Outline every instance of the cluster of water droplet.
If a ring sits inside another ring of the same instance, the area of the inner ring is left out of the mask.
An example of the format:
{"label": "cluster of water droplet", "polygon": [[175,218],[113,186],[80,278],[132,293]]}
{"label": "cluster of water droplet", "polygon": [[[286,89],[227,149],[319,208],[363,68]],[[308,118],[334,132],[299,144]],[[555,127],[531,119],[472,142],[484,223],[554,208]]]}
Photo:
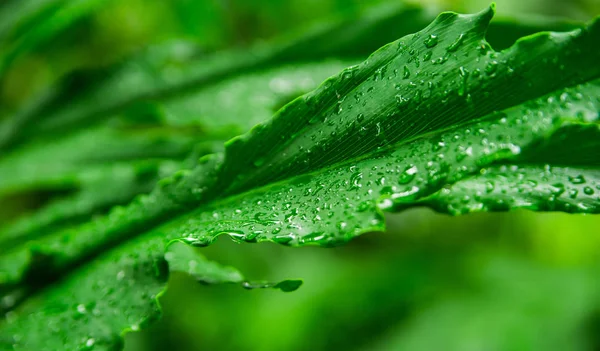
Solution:
{"label": "cluster of water droplet", "polygon": [[480,211],[504,211],[512,209],[523,208],[534,210],[576,212],[598,212],[600,208],[600,184],[597,180],[600,175],[598,171],[546,166],[518,166],[498,166],[486,169],[484,173],[457,183],[445,189],[436,197],[430,200],[430,205],[448,213],[457,214]]}
{"label": "cluster of water droplet", "polygon": [[[126,329],[137,331],[145,320],[156,317],[159,313],[156,298],[157,294],[163,290],[166,278],[157,273],[157,260],[165,246],[165,239],[158,233],[152,233],[120,247],[116,250],[100,256],[94,263],[76,271],[57,288],[48,290],[44,297],[44,308],[18,313],[15,318],[7,319],[6,331],[12,335],[13,349],[18,350],[49,349],[92,350],[99,346],[103,347],[120,343],[120,331]],[[23,334],[35,326],[35,335]],[[74,338],[73,334],[81,337]]]}
{"label": "cluster of water droplet", "polygon": [[[290,245],[313,243],[329,245],[344,241],[366,230],[381,227],[381,218],[376,209],[390,210],[398,206],[414,203],[420,199],[463,179],[479,175],[482,170],[501,160],[512,160],[556,128],[556,123],[570,117],[574,120],[587,119],[598,110],[598,102],[583,97],[582,92],[597,86],[582,85],[556,92],[533,101],[491,114],[477,123],[404,144],[398,144],[396,148],[382,150],[367,159],[308,176],[304,176],[234,198],[210,210],[203,209],[190,216],[183,225],[188,241],[198,245],[208,245],[217,235],[228,234],[234,239],[252,242],[268,240]],[[483,194],[497,195],[493,181],[485,181],[475,188]],[[444,201],[456,203],[456,196],[445,196]],[[484,197],[469,195],[469,200],[479,201]],[[180,231],[182,223],[175,226]],[[590,188],[579,191],[590,192]],[[514,184],[534,184],[530,182]],[[449,194],[447,187],[444,194]]]}

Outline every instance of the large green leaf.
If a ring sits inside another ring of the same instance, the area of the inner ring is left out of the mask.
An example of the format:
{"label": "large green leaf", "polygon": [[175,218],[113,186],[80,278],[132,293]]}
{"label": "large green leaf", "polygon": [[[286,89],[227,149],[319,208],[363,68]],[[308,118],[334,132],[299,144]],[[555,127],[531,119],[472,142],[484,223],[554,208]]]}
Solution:
{"label": "large green leaf", "polygon": [[[0,258],[0,281],[8,299],[24,297],[53,280],[53,284],[31,297],[10,315],[0,334],[4,343],[16,349],[71,349],[90,347],[108,350],[121,343],[122,330],[137,330],[158,316],[155,298],[165,288],[165,248],[171,241],[183,241],[195,245],[207,245],[222,233],[244,242],[270,241],[288,245],[337,245],[368,231],[384,230],[383,212],[424,204],[456,214],[467,211],[454,205],[458,196],[466,209],[503,209],[520,207],[594,213],[599,210],[597,192],[588,191],[598,185],[598,163],[589,158],[556,156],[546,149],[560,139],[562,148],[584,155],[594,154],[600,143],[597,124],[600,108],[600,51],[595,44],[600,38],[599,20],[583,29],[565,33],[542,33],[521,39],[513,46],[497,53],[483,39],[493,12],[492,8],[475,15],[442,14],[427,28],[383,47],[361,64],[354,66],[325,81],[318,89],[288,104],[276,113],[273,119],[226,143],[225,153],[203,157],[197,167],[162,181],[153,192],[84,226],[57,232],[9,251]],[[494,191],[504,195],[503,189],[513,191],[515,201],[508,203]],[[469,206],[472,198],[483,205]],[[567,191],[557,191],[559,181]],[[27,330],[42,330],[34,335]],[[472,181],[473,188],[463,185]]]}

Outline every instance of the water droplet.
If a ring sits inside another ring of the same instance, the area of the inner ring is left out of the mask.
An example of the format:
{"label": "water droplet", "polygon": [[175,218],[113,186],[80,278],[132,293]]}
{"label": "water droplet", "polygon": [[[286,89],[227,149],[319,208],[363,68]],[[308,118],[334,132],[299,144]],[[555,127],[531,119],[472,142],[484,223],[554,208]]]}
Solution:
{"label": "water droplet", "polygon": [[117,274],[117,280],[121,281],[122,280],[125,278],[125,272],[123,271],[119,271]]}
{"label": "water droplet", "polygon": [[498,62],[496,61],[489,61],[485,68],[485,73],[488,75],[493,75],[496,71],[498,66]]}
{"label": "water droplet", "polygon": [[290,245],[294,238],[292,235],[277,235],[271,238],[276,243],[284,245]]}
{"label": "water droplet", "polygon": [[572,199],[576,199],[578,194],[578,190],[576,189],[570,189],[568,193],[570,198]]}
{"label": "water droplet", "polygon": [[363,177],[363,175],[361,172],[357,172],[353,174],[352,175],[350,181],[351,185],[351,189],[356,189],[362,187],[362,184],[360,183]]}
{"label": "water droplet", "polygon": [[410,77],[410,72],[409,68],[405,65],[403,71],[403,79],[406,79]]}
{"label": "water droplet", "polygon": [[397,95],[395,96],[397,105],[399,108],[402,107],[406,106],[409,102],[410,101],[408,98],[404,98],[404,97],[400,95]]}
{"label": "water droplet", "polygon": [[418,89],[415,93],[413,100],[416,104],[420,104],[422,100],[422,92],[419,90]]}
{"label": "water droplet", "polygon": [[417,166],[413,165],[409,165],[400,175],[398,179],[398,183],[403,184],[407,184],[413,181],[414,180],[417,174],[418,170]]}
{"label": "water droplet", "polygon": [[458,91],[458,95],[460,96],[464,96],[467,90],[467,86],[468,72],[462,65],[460,68],[459,66],[459,74],[461,77],[461,83]]}
{"label": "water droplet", "polygon": [[358,212],[364,212],[368,210],[372,207],[372,202],[368,201],[364,201],[360,203],[357,208]]}
{"label": "water droplet", "polygon": [[427,48],[431,48],[435,47],[438,43],[438,37],[435,35],[431,34],[424,42],[424,43]]}
{"label": "water droplet", "polygon": [[586,181],[583,175],[579,175],[575,176],[569,176],[568,178],[571,183],[576,185],[586,183]]}
{"label": "water droplet", "polygon": [[415,195],[419,192],[420,188],[416,186],[412,186],[412,187],[404,191],[397,193],[392,194],[392,198],[395,199],[403,198],[410,199],[414,198],[414,194]]}
{"label": "water droplet", "polygon": [[565,192],[564,184],[560,183],[556,183],[552,185],[550,189],[551,193],[556,197],[559,196]]}
{"label": "water droplet", "polygon": [[395,189],[393,187],[389,186],[386,186],[380,189],[380,194],[383,195],[389,195],[394,193]]}
{"label": "water droplet", "polygon": [[341,114],[343,110],[342,106],[342,102],[340,101],[338,101],[335,113],[338,115],[340,115]]}
{"label": "water droplet", "polygon": [[462,32],[453,43],[448,46],[446,50],[449,52],[454,52],[458,49],[462,42],[464,38],[464,34]]}
{"label": "water droplet", "polygon": [[392,200],[388,198],[384,198],[377,203],[377,207],[384,210],[387,209],[392,208],[393,204],[393,202]]}
{"label": "water droplet", "polygon": [[592,195],[594,194],[594,190],[590,187],[585,187],[584,190],[584,194],[588,195]]}

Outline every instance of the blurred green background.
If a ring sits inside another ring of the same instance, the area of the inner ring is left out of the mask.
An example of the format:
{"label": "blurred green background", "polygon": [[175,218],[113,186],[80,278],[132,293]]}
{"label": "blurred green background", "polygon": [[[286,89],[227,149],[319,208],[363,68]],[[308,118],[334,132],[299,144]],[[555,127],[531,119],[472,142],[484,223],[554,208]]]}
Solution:
{"label": "blurred green background", "polygon": [[[551,213],[541,214],[526,212],[470,215],[453,219],[421,208],[388,217],[389,232],[366,235],[346,246],[333,249],[311,248],[294,249],[275,245],[239,245],[225,238],[201,252],[210,258],[237,267],[252,279],[303,278],[305,284],[293,294],[272,290],[245,291],[238,286],[204,286],[181,274],[172,275],[167,293],[160,300],[164,308],[164,318],[149,330],[126,335],[126,350],[532,350],[600,350],[600,217]],[[80,18],[68,26],[57,38],[16,41],[24,50],[34,48],[32,53],[14,56],[6,67],[0,87],[0,115],[9,114],[64,74],[76,68],[96,68],[115,61],[149,45],[182,38],[199,43],[207,53],[233,47],[242,47],[291,31],[299,31],[314,22],[355,13],[385,1],[337,0],[168,0],[160,1],[126,0],[81,0]],[[501,0],[496,3],[499,15],[524,17],[557,16],[586,21],[600,13],[599,0]],[[486,1],[426,1],[425,5],[435,13],[445,10],[474,12],[490,4]],[[0,26],[10,20],[33,21],[21,0],[4,0],[0,5]],[[61,25],[59,20],[48,27]]]}

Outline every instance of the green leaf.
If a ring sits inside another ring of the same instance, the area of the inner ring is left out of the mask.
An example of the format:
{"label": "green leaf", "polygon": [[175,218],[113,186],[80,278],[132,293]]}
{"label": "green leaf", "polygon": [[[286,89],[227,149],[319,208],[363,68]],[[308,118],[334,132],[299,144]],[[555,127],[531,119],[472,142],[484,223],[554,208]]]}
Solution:
{"label": "green leaf", "polygon": [[[577,189],[598,184],[598,163],[588,163],[565,169],[564,158],[544,151],[555,140],[587,138],[582,145],[584,154],[597,150],[600,142],[594,131],[600,111],[600,51],[595,44],[600,38],[600,20],[582,29],[564,33],[542,33],[524,38],[506,50],[496,52],[483,40],[494,9],[474,15],[442,14],[426,29],[384,46],[359,65],[348,68],[323,83],[320,87],[280,109],[273,119],[226,143],[225,153],[203,157],[197,167],[162,181],[152,193],[81,227],[54,233],[4,254],[0,259],[0,281],[5,291],[25,290],[24,296],[51,281],[55,282],[12,312],[0,335],[4,343],[18,349],[75,349],[92,345],[97,349],[109,349],[121,343],[122,330],[137,330],[158,316],[155,298],[164,289],[164,274],[160,274],[166,245],[175,240],[203,247],[222,234],[244,242],[275,242],[287,245],[339,245],[365,232],[385,230],[383,212],[397,211],[407,207],[428,204],[427,198],[451,206],[467,190],[459,184],[468,181],[485,184],[480,178],[505,172],[507,181],[523,181],[509,173],[514,166],[535,170],[538,157],[546,174],[535,173],[539,188],[522,191],[514,207],[566,210],[583,213],[597,213],[599,197],[576,197],[547,193],[555,178],[571,180]],[[81,318],[80,307],[90,305],[99,311]],[[557,206],[519,206],[525,202],[562,203]],[[42,330],[33,336],[26,330]],[[571,124],[584,125],[580,131]]]}

